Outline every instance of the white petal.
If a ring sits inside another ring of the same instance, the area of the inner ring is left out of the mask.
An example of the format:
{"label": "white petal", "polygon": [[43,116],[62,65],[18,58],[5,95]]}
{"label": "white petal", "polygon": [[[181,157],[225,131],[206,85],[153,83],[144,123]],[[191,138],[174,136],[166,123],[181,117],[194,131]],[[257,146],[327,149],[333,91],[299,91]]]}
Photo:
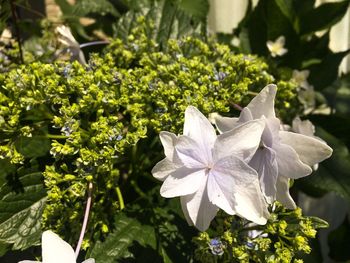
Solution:
{"label": "white petal", "polygon": [[184,205],[187,209],[189,217],[197,229],[201,231],[207,230],[211,222],[216,215],[219,209],[209,201],[208,197],[207,188],[207,177],[203,178],[199,189],[194,194],[181,197],[182,201]]}
{"label": "white petal", "polygon": [[276,200],[276,183],[278,175],[278,168],[275,151],[270,148],[265,146],[258,149],[252,159],[248,164],[257,171],[259,176],[260,184],[261,189],[268,203],[271,204]]}
{"label": "white petal", "polygon": [[309,136],[313,137],[315,132],[315,128],[313,124],[308,120],[306,120],[302,121],[299,117],[295,117],[292,123],[292,128],[294,132]]}
{"label": "white petal", "polygon": [[250,121],[241,125],[230,131],[222,134],[217,137],[217,140],[214,146],[214,161],[219,160],[232,154],[241,159],[248,162],[251,159],[259,145],[260,144],[261,136],[265,126],[265,121],[261,119],[262,120],[256,120]]}
{"label": "white petal", "polygon": [[242,124],[249,121],[254,119],[251,112],[249,108],[245,107],[246,108],[243,108],[240,114],[239,119],[239,124]]}
{"label": "white petal", "polygon": [[206,153],[204,153],[202,149],[196,141],[191,138],[187,136],[179,136],[179,137],[175,146],[175,154],[182,164],[189,168],[202,168],[207,167],[208,164],[211,163],[212,158],[211,154],[209,157]]}
{"label": "white petal", "polygon": [[20,263],[42,263],[39,261],[34,261],[28,260],[24,260],[22,261],[17,262]]}
{"label": "white petal", "polygon": [[51,231],[45,231],[42,235],[42,259],[43,263],[76,263],[75,253],[74,252],[73,248],[56,234]]}
{"label": "white petal", "polygon": [[187,195],[191,194],[197,191],[203,178],[206,177],[206,172],[204,169],[198,170],[194,169],[190,169],[186,167],[181,167],[168,176],[165,180],[161,187],[160,192],[161,196],[168,198]]}
{"label": "white petal", "polygon": [[238,120],[238,118],[233,118],[220,116],[216,116],[215,119],[215,124],[220,133],[223,133],[229,131],[234,128]]}
{"label": "white petal", "polygon": [[265,119],[265,127],[264,131],[262,135],[262,140],[264,145],[269,147],[273,147],[273,145],[275,142],[275,141],[279,142],[279,136],[280,124],[280,120],[277,118],[267,118],[269,119]]}
{"label": "white petal", "polygon": [[276,184],[277,192],[276,196],[276,200],[282,203],[286,208],[291,209],[295,209],[296,207],[295,203],[291,196],[290,197],[289,188],[289,179],[286,177],[282,176],[278,176],[277,182]]}
{"label": "white petal", "polygon": [[[215,180],[224,194],[225,199],[228,201],[233,211],[239,215],[258,224],[265,224],[269,215],[266,202],[260,188],[258,175],[254,169],[253,169],[241,160],[233,156],[229,156],[217,162],[214,166],[211,172],[215,176]],[[226,204],[222,202],[223,198],[221,197],[210,195],[210,199],[219,207],[225,208]],[[212,194],[215,192],[208,192],[208,193]]]}
{"label": "white petal", "polygon": [[164,158],[164,159],[157,163],[153,168],[151,172],[153,176],[154,177],[159,180],[163,182],[166,178],[168,176],[177,169],[179,168],[179,165],[176,164],[169,160],[168,158]]}
{"label": "white petal", "polygon": [[194,224],[192,221],[191,216],[190,218],[189,212],[187,208],[187,204],[186,197],[182,196],[180,198],[181,207],[184,214],[184,216],[187,222],[190,226],[193,226]]}
{"label": "white petal", "polygon": [[176,142],[177,142],[177,136],[171,132],[163,131],[159,133],[160,139],[164,149],[165,156],[171,160],[173,160],[174,147]]}
{"label": "white petal", "polygon": [[275,117],[274,104],[274,100],[276,95],[277,89],[276,85],[272,84],[269,84],[261,90],[259,94],[255,97],[252,100],[247,106],[247,107],[251,112],[254,119],[260,118],[260,117],[264,115],[267,118]]}
{"label": "white petal", "polygon": [[330,157],[332,153],[333,149],[325,143],[315,138],[308,136],[300,134],[284,131],[280,131],[279,135],[282,143],[289,145],[296,151],[301,161],[307,165],[312,166]]}
{"label": "white petal", "polygon": [[88,259],[82,262],[83,263],[95,263],[95,259],[91,258]]}
{"label": "white petal", "polygon": [[277,159],[279,175],[282,175],[288,178],[292,178],[295,179],[303,177],[308,175],[312,173],[312,171],[311,167],[303,163],[294,149],[290,146],[286,144],[279,143],[279,144],[274,145],[273,149],[275,150]]}
{"label": "white petal", "polygon": [[188,106],[185,112],[184,135],[188,136],[197,142],[203,153],[206,157],[206,159],[211,158],[211,150],[213,146],[217,136],[214,128],[207,118],[196,108],[192,106]]}

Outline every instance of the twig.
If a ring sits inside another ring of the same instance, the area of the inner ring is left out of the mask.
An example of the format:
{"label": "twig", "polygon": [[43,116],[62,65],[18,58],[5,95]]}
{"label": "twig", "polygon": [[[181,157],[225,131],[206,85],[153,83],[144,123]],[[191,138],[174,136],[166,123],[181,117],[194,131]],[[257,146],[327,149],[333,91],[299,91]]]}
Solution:
{"label": "twig", "polygon": [[11,9],[12,17],[13,19],[16,32],[17,41],[19,46],[20,59],[23,65],[24,62],[22,49],[22,45],[21,41],[20,32],[18,25],[18,23],[16,11],[16,7],[14,1],[15,0],[10,0]]}
{"label": "twig", "polygon": [[87,225],[89,214],[91,206],[92,194],[93,184],[90,182],[88,185],[88,196],[87,201],[84,218],[78,243],[76,248],[75,253],[76,258],[78,258],[78,257],[83,240]]}

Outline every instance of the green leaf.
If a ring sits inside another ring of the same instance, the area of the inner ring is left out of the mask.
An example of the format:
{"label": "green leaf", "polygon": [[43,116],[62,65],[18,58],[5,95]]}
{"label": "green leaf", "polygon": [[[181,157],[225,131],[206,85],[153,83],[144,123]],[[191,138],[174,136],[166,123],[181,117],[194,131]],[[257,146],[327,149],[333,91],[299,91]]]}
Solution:
{"label": "green leaf", "polygon": [[29,158],[38,157],[47,155],[51,147],[49,139],[44,137],[45,136],[35,136],[33,137],[20,137],[16,142],[16,147],[18,151],[26,157]]}
{"label": "green leaf", "polygon": [[14,189],[14,183],[9,181],[1,185],[0,190],[0,243],[12,244],[14,250],[23,250],[32,246],[40,244],[41,230],[41,217],[45,202],[46,193],[43,187],[41,173],[34,173],[21,176],[16,183],[17,185]]}
{"label": "green leaf", "polygon": [[345,218],[344,222],[336,229],[329,234],[328,239],[328,243],[330,250],[329,255],[333,260],[340,261],[345,261],[350,259],[350,244],[349,240],[350,234],[350,226],[349,222],[347,218]]}
{"label": "green leaf", "polygon": [[205,21],[207,17],[207,15],[209,11],[209,4],[207,0],[181,0],[179,4],[179,7],[183,12],[189,16],[191,16],[203,21]]}
{"label": "green leaf", "polygon": [[320,218],[311,216],[308,216],[308,217],[311,221],[313,225],[314,228],[317,229],[324,228],[328,228],[329,226],[328,222]]}
{"label": "green leaf", "polygon": [[348,148],[336,137],[322,129],[317,127],[318,135],[328,143],[333,149],[333,153],[331,157],[320,164],[317,171],[313,174],[307,177],[300,179],[296,180],[295,183],[298,187],[308,194],[313,196],[317,191],[325,193],[328,192],[333,191],[345,199],[350,201],[350,157]]}
{"label": "green leaf", "polygon": [[135,219],[129,218],[121,212],[116,218],[115,224],[117,228],[112,233],[108,235],[105,241],[103,242],[98,241],[92,250],[89,256],[93,258],[98,262],[110,263],[114,262],[118,259],[124,258],[133,257],[133,255],[128,248],[130,249],[133,245],[137,247],[140,246],[147,247],[155,252],[156,246],[156,242],[155,231],[153,227],[147,225],[143,225]]}
{"label": "green leaf", "polygon": [[348,53],[349,55],[350,50],[345,51],[336,53],[331,53],[325,56],[320,64],[314,65],[310,67],[310,71],[311,71],[309,79],[309,82],[314,85],[315,89],[317,90],[321,90],[327,87],[333,83],[336,79],[338,76],[338,70],[339,66],[343,59]]}
{"label": "green leaf", "polygon": [[347,12],[350,1],[346,0],[346,1],[331,3],[327,3],[323,4],[316,8],[311,10],[311,11],[304,14],[301,18],[300,25],[302,34],[308,34],[325,29],[327,29],[331,27],[342,19],[342,18]]}
{"label": "green leaf", "polygon": [[293,1],[291,0],[275,0],[275,1],[277,5],[280,9],[283,14],[289,19],[292,24],[294,23],[295,15],[295,11],[293,5]]}
{"label": "green leaf", "polygon": [[76,2],[76,3],[72,8],[72,13],[77,16],[86,16],[93,13],[102,15],[111,14],[116,17],[120,15],[116,8],[107,0],[97,0],[99,1],[93,0],[81,0]]}

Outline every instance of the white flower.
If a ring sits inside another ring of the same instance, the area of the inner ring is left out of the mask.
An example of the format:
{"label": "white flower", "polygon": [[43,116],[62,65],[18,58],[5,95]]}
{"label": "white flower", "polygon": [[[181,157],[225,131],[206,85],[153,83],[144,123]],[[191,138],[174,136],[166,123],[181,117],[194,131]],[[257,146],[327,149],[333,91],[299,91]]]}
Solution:
{"label": "white flower", "polygon": [[168,132],[161,132],[160,136],[166,157],[153,168],[152,173],[155,178],[164,181],[160,190],[162,196],[168,198],[180,196],[182,208],[188,223],[195,226],[202,231],[206,230],[220,208],[230,215],[236,214],[258,224],[265,224],[269,215],[263,195],[260,190],[258,176],[255,170],[248,166],[247,162],[251,159],[259,145],[261,135],[264,128],[264,121],[258,120],[248,122],[224,134],[217,136],[214,128],[205,116],[194,107],[190,106],[185,111],[184,135],[177,136]]}
{"label": "white flower", "polygon": [[274,41],[270,41],[269,39],[266,44],[270,52],[272,57],[281,56],[283,56],[286,52],[287,54],[288,49],[284,48],[285,42],[285,38],[284,36],[280,36]]}
{"label": "white flower", "polygon": [[276,118],[274,108],[274,101],[277,89],[276,85],[267,85],[242,111],[239,118],[230,118],[218,117],[216,120],[216,125],[221,132],[226,132],[248,121],[256,119],[264,119],[266,124],[261,141],[261,146],[256,152],[249,164],[259,173],[261,188],[266,197],[266,200],[271,204],[274,200],[278,200],[288,208],[295,208],[295,204],[289,193],[289,178],[296,179],[309,175],[312,171],[311,166],[316,164],[329,157],[333,150],[325,143],[312,137],[283,130],[279,120]]}
{"label": "white flower", "polygon": [[81,50],[80,45],[76,40],[72,34],[69,27],[63,25],[56,27],[56,31],[60,34],[59,35],[58,41],[62,43],[63,45],[67,47],[67,49],[71,54],[73,60],[77,60],[82,64],[86,64],[85,56]]}
{"label": "white flower", "polygon": [[[76,263],[76,257],[73,248],[56,234],[51,231],[45,231],[42,235],[42,263]],[[18,263],[38,263],[39,261],[23,260]],[[95,259],[88,259],[81,263],[95,263]]]}
{"label": "white flower", "polygon": [[309,84],[307,80],[309,76],[310,72],[309,70],[304,70],[300,71],[296,70],[293,70],[292,80],[300,87],[307,90],[309,89],[313,89],[313,87]]}

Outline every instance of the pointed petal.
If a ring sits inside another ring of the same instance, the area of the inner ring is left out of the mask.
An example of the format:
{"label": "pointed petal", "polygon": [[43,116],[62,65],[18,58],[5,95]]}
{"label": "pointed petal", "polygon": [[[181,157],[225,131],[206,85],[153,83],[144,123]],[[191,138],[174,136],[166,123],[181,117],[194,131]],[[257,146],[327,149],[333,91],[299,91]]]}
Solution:
{"label": "pointed petal", "polygon": [[166,178],[168,176],[177,169],[179,168],[179,165],[176,164],[169,160],[168,158],[164,158],[164,159],[157,163],[153,168],[151,172],[153,176],[154,177],[159,180],[163,182]]}
{"label": "pointed petal", "polygon": [[299,157],[302,162],[310,166],[312,166],[330,157],[332,153],[333,149],[325,143],[315,138],[308,136],[300,134],[284,131],[280,131],[279,136],[280,134],[281,142],[290,146],[295,150]]}
{"label": "pointed petal", "polygon": [[56,234],[51,231],[45,231],[42,235],[42,258],[43,262],[48,263],[63,263],[61,262],[70,263],[76,263],[75,253],[74,252],[73,248]]}
{"label": "pointed petal", "polygon": [[291,196],[290,197],[289,188],[289,179],[286,177],[282,176],[278,176],[278,177],[276,185],[277,191],[276,196],[276,200],[282,203],[286,208],[291,209],[295,209],[296,207],[295,203]]}
{"label": "pointed petal", "polygon": [[303,163],[294,149],[290,146],[286,144],[279,143],[274,145],[273,150],[275,150],[277,158],[278,167],[279,175],[282,175],[288,178],[292,178],[295,179],[303,177],[308,175],[312,173],[312,171],[311,167]]}
{"label": "pointed petal", "polygon": [[171,160],[173,160],[174,147],[177,140],[177,136],[171,132],[163,131],[159,133],[160,139],[164,149],[165,156]]}
{"label": "pointed petal", "polygon": [[262,140],[264,145],[270,147],[272,147],[274,143],[274,141],[279,140],[280,120],[277,118],[267,118],[269,119],[262,118],[265,119],[265,127],[264,131],[262,135]]}
{"label": "pointed petal", "polygon": [[215,119],[215,124],[220,133],[223,133],[229,131],[235,127],[238,120],[238,118],[234,118],[219,116],[218,115]]}
{"label": "pointed petal", "polygon": [[276,200],[276,183],[278,175],[278,168],[275,151],[270,148],[265,146],[266,147],[259,148],[252,159],[248,164],[257,171],[259,176],[260,184],[261,189],[268,203],[271,204]]}
{"label": "pointed petal", "polygon": [[246,122],[250,121],[254,119],[251,112],[249,108],[245,107],[246,108],[243,108],[240,114],[239,119],[239,124],[242,124]]}
{"label": "pointed petal", "polygon": [[259,145],[260,144],[261,136],[265,126],[265,121],[261,119],[262,120],[253,120],[245,123],[237,127],[230,131],[225,133],[218,136],[216,142],[214,146],[214,150],[213,154],[214,162],[223,158],[230,155],[234,155],[239,158],[247,162],[251,159]]}
{"label": "pointed petal", "polygon": [[267,118],[275,117],[274,104],[274,100],[276,95],[277,89],[276,85],[272,84],[269,84],[261,90],[259,94],[255,97],[252,100],[247,106],[247,107],[251,112],[254,119],[260,118],[260,117],[264,115]]}
{"label": "pointed petal", "polygon": [[306,120],[302,121],[299,117],[295,117],[292,123],[292,128],[294,132],[299,133],[304,135],[313,137],[315,132],[315,128],[313,124],[308,120]]}
{"label": "pointed petal", "polygon": [[200,231],[204,231],[208,229],[209,225],[216,215],[219,209],[209,201],[207,191],[207,176],[202,181],[199,189],[194,194],[181,197],[182,201],[185,205],[187,209],[189,217],[194,224],[196,228],[200,230]]}
{"label": "pointed petal", "polygon": [[182,196],[180,198],[180,202],[182,210],[184,214],[184,216],[187,222],[190,226],[193,226],[194,224],[189,214],[189,212],[187,208],[187,204],[186,197]]}
{"label": "pointed petal", "polygon": [[168,198],[187,195],[192,194],[197,191],[203,178],[206,177],[205,171],[204,169],[198,170],[194,169],[190,169],[186,167],[181,167],[168,176],[165,180],[161,187],[160,192],[161,196]]}
{"label": "pointed petal", "polygon": [[185,112],[184,135],[188,136],[197,142],[203,153],[207,159],[211,157],[211,150],[213,146],[217,136],[215,130],[213,126],[205,116],[196,108],[192,106],[188,106]]}
{"label": "pointed petal", "polygon": [[[266,202],[260,188],[258,175],[257,175],[256,171],[243,161],[234,156],[230,156],[220,160],[216,163],[211,171],[211,181],[208,181],[208,195],[213,204],[232,214],[234,212],[243,217],[258,224],[265,224],[269,215]],[[218,184],[213,189],[210,184],[214,181]],[[227,209],[227,205],[227,201],[231,209]],[[221,192],[217,191],[215,188],[219,188]]]}
{"label": "pointed petal", "polygon": [[175,154],[179,160],[182,164],[189,168],[203,168],[207,166],[211,161],[212,160],[212,156],[207,157],[206,153],[204,153],[202,149],[196,141],[191,138],[187,136],[179,136],[179,137],[175,146]]}

